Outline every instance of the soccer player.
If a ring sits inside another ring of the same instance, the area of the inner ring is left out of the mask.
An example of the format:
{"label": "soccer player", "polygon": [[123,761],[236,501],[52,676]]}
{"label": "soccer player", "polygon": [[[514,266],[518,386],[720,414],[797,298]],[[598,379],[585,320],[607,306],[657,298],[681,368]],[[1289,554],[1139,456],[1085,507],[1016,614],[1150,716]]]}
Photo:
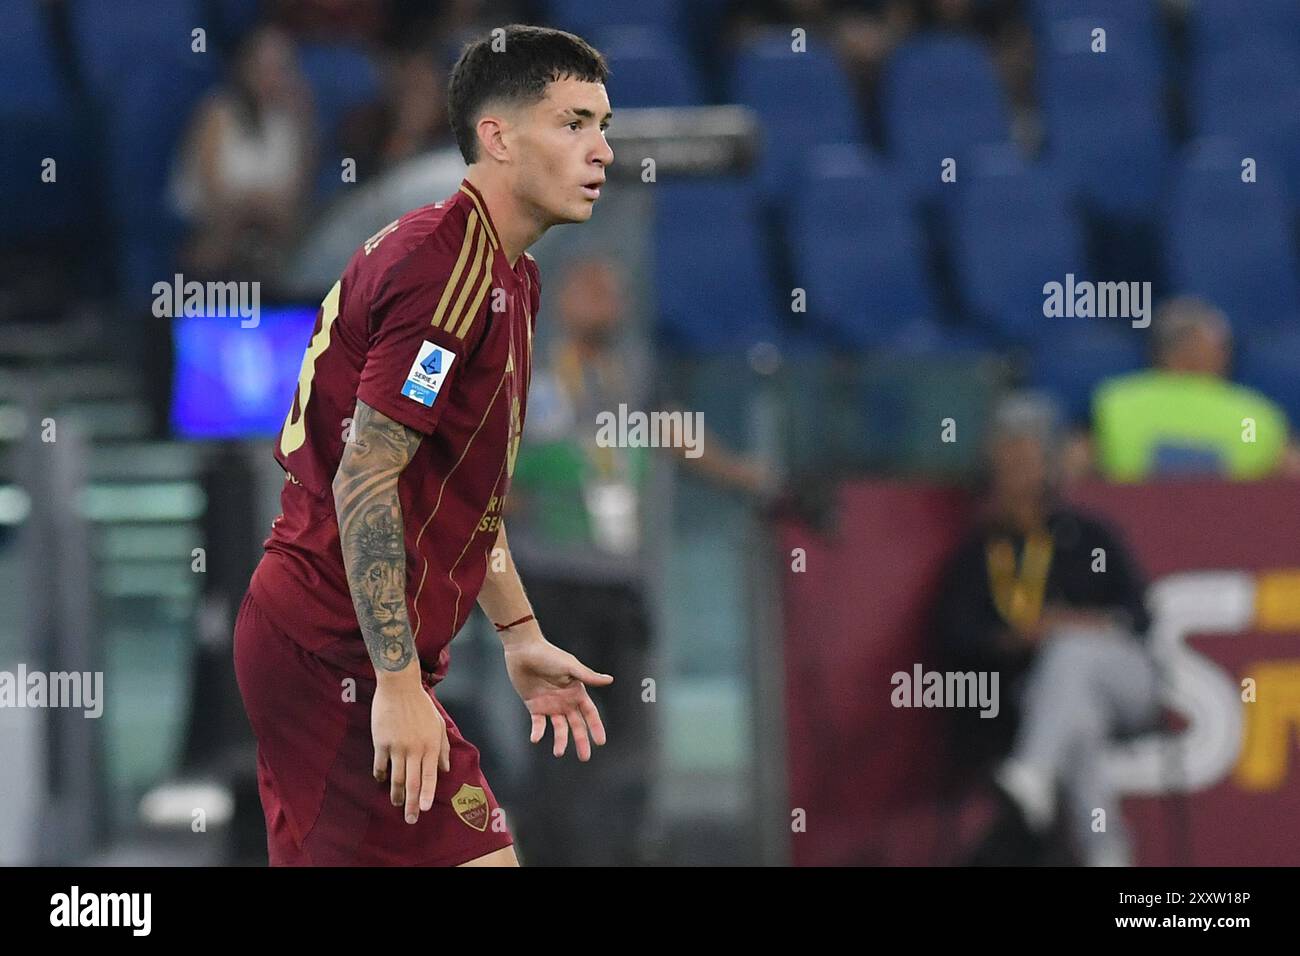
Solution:
{"label": "soccer player", "polygon": [[563,757],[571,734],[580,761],[606,740],[603,726],[586,688],[613,682],[546,640],[515,571],[502,519],[525,415],[540,284],[537,263],[525,252],[551,225],[589,220],[613,155],[604,135],[610,118],[604,58],[580,38],[557,30],[513,25],[467,45],[453,71],[449,88],[450,124],[470,171],[453,196],[407,213],[365,241],[322,303],[274,455],[286,474],[281,507],[235,624],[235,662],[240,689],[258,744],[258,779],[272,865],[517,865],[509,830],[480,768],[477,749],[462,736],[432,690],[448,671],[448,646],[477,601],[500,632],[508,675],[531,715],[533,744],[553,726],[555,757]]}

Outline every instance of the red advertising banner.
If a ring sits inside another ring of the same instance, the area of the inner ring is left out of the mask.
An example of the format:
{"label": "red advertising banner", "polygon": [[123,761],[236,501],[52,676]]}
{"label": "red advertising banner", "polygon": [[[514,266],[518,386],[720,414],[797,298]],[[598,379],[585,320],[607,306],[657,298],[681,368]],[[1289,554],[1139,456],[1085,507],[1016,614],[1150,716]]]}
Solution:
{"label": "red advertising banner", "polygon": [[[1168,665],[1164,702],[1173,730],[1118,744],[1107,766],[1126,794],[1124,806],[1141,865],[1300,865],[1300,484],[1279,481],[1242,484],[1190,481],[1128,486],[1089,484],[1072,493],[1074,504],[1112,523],[1124,537],[1148,577],[1153,640]],[[854,863],[916,865],[952,862],[955,848],[972,835],[961,794],[945,792],[944,763],[949,753],[942,710],[893,707],[891,674],[927,664],[926,620],[935,600],[940,568],[967,528],[972,503],[963,492],[901,483],[859,482],[843,487],[836,531],[824,538],[794,524],[782,529],[785,552],[804,549],[784,593],[789,794],[792,811],[804,823],[791,834],[793,863],[805,865]]]}

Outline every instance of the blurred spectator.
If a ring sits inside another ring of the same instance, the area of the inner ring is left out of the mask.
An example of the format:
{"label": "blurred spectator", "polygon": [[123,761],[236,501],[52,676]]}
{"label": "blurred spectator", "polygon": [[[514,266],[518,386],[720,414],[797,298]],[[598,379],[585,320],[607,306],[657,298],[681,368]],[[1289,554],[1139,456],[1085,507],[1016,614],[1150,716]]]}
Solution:
{"label": "blurred spectator", "polygon": [[[609,260],[594,258],[571,262],[554,294],[559,336],[546,356],[539,357],[531,384],[528,425],[512,486],[510,506],[520,510],[511,527],[525,523],[548,541],[547,555],[554,553],[555,546],[572,547],[577,558],[597,552],[588,570],[596,574],[620,554],[634,554],[641,538],[640,495],[648,470],[645,448],[602,447],[596,444],[598,412],[616,412],[621,403],[634,410],[673,409],[672,403],[657,396],[646,352],[623,331],[627,295],[617,268]],[[733,454],[711,432],[699,437],[704,453],[698,457],[683,456],[679,448],[660,449],[706,480],[751,496],[770,497],[774,490],[772,476],[763,464]],[[533,498],[545,498],[545,507],[534,506]],[[626,487],[626,493],[609,491],[612,486]]]}
{"label": "blurred spectator", "polygon": [[[645,594],[647,506],[651,448],[597,445],[597,414],[616,413],[620,404],[645,412],[657,406],[647,356],[625,336],[626,291],[613,264],[600,258],[574,261],[564,272],[552,297],[559,336],[545,357],[538,356],[529,390],[528,420],[514,472],[506,511],[512,549],[537,617],[570,652],[617,676],[616,684],[593,693],[610,737],[588,766],[553,759],[547,750],[533,749],[527,789],[548,795],[545,806],[529,800],[538,816],[518,821],[522,849],[530,865],[616,865],[642,862],[637,849],[649,794],[655,734],[651,711],[641,700],[641,680],[649,673],[650,623]],[[709,479],[745,493],[767,494],[772,482],[765,468],[730,453],[710,435],[702,438],[703,456],[680,459]],[[664,454],[681,457],[682,449],[665,449]]]}
{"label": "blurred spectator", "polygon": [[1093,403],[1093,437],[1096,467],[1107,480],[1132,482],[1170,474],[1216,474],[1235,480],[1258,479],[1282,472],[1299,473],[1296,451],[1288,447],[1288,424],[1283,409],[1259,392],[1227,380],[1232,357],[1231,327],[1223,313],[1198,298],[1185,296],[1166,301],[1157,311],[1152,324],[1154,368],[1105,380],[1097,389]]}
{"label": "blurred spectator", "polygon": [[228,83],[210,96],[198,110],[181,154],[172,193],[177,208],[193,225],[189,246],[182,258],[186,269],[200,275],[274,277],[301,223],[312,169],[313,135],[310,95],[298,67],[293,45],[280,29],[265,26],[246,36],[234,53]]}
{"label": "blurred spectator", "polygon": [[387,75],[387,90],[383,100],[371,108],[356,112],[345,121],[340,137],[343,154],[357,158],[358,169],[363,176],[371,176],[415,156],[451,141],[447,116],[447,98],[443,72],[433,53],[426,49],[402,55],[394,61]]}
{"label": "blurred spectator", "polygon": [[[941,586],[935,622],[940,652],[950,670],[999,673],[1000,714],[988,720],[974,711],[957,711],[958,754],[1001,758],[1009,740],[1010,754],[997,762],[994,778],[1000,799],[1000,815],[969,862],[978,865],[1035,863],[1046,848],[1046,834],[1062,813],[1075,850],[1091,865],[1127,864],[1130,851],[1117,798],[1097,764],[1109,737],[1153,727],[1159,715],[1156,669],[1143,646],[1149,623],[1141,574],[1122,542],[1102,523],[1060,502],[1055,489],[1055,410],[1043,400],[1027,396],[1007,399],[995,416],[990,452],[990,486],[980,522],[950,561]],[[1094,810],[1106,811],[1105,832],[1092,832]]]}

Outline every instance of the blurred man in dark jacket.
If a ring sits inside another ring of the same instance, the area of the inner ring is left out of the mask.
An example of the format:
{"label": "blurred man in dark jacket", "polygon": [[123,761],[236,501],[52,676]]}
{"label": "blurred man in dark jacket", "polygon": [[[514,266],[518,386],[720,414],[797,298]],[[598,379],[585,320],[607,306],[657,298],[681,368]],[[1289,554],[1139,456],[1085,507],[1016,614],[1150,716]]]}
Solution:
{"label": "blurred man in dark jacket", "polygon": [[990,450],[990,488],[977,526],[950,561],[941,590],[935,625],[941,651],[950,669],[997,672],[1008,698],[1003,707],[1007,720],[977,720],[975,747],[1002,756],[1009,741],[1010,753],[995,766],[994,779],[1003,802],[1003,814],[971,861],[977,864],[1030,862],[1042,834],[1062,815],[1078,854],[1090,865],[1126,865],[1131,855],[1116,792],[1101,770],[1100,756],[1111,737],[1153,725],[1159,713],[1156,673],[1144,640],[1150,621],[1143,599],[1145,586],[1141,574],[1119,538],[1102,523],[1061,503],[1054,493],[1056,434],[1054,409],[1044,401],[1024,395],[1005,401],[995,418]]}

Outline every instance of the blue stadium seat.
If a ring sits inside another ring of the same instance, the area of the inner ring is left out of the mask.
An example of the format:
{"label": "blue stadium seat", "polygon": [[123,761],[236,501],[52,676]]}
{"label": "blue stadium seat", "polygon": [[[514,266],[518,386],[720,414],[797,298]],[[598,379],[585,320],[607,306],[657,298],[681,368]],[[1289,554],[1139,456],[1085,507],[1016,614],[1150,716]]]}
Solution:
{"label": "blue stadium seat", "polygon": [[[38,240],[50,238],[73,225],[90,193],[91,164],[87,160],[85,131],[76,124],[71,91],[58,72],[41,0],[18,0],[7,7],[0,21],[0,62],[4,62],[5,80],[0,86],[0,128],[5,131],[5,148],[0,150],[0,182],[5,183],[5,213],[10,233],[5,242],[21,237]],[[56,160],[57,182],[41,183],[42,161],[48,157]]]}
{"label": "blue stadium seat", "polygon": [[1256,160],[1256,184],[1270,197],[1283,204],[1300,201],[1300,184],[1289,181],[1285,167],[1270,151],[1251,156],[1238,138],[1231,136],[1205,136],[1194,139],[1175,155],[1167,177],[1165,213],[1168,211],[1168,200],[1181,172],[1216,180],[1223,179],[1241,182],[1243,160],[1248,156]]}
{"label": "blue stadium seat", "polygon": [[942,160],[950,156],[958,161],[958,183],[962,177],[962,161],[980,144],[1007,142],[1009,138],[1009,116],[1006,100],[992,61],[985,47],[971,39],[932,33],[907,41],[897,50],[887,66],[882,84],[882,110],[887,153],[924,197],[935,198],[939,193]]}
{"label": "blue stadium seat", "polygon": [[809,165],[805,193],[792,208],[789,240],[795,264],[795,285],[806,289],[810,324],[823,330],[833,345],[858,349],[916,339],[916,323],[933,318],[938,310],[926,270],[928,249],[905,182],[893,171],[869,159],[855,146],[825,147],[814,153]]}
{"label": "blue stadium seat", "polygon": [[1239,339],[1236,366],[1236,379],[1242,383],[1258,390],[1283,407],[1293,428],[1300,427],[1300,355],[1300,332],[1292,329],[1282,331],[1244,336]]}
{"label": "blue stadium seat", "polygon": [[741,349],[759,340],[776,341],[775,295],[762,241],[758,200],[751,183],[744,180],[712,178],[659,183],[654,187],[655,207],[653,242],[659,315],[658,331],[665,343],[686,352],[713,353]]}
{"label": "blue stadium seat", "polygon": [[37,115],[54,113],[65,106],[68,91],[58,75],[51,38],[41,0],[19,0],[5,10],[5,15],[0,21],[0,51],[5,67],[5,82],[0,85],[0,109],[7,115],[19,112]]}
{"label": "blue stadium seat", "polygon": [[1148,56],[1127,57],[1092,53],[1088,49],[1049,44],[1039,47],[1037,76],[1047,140],[1047,159],[1091,207],[1106,215],[1148,218],[1155,214],[1171,141],[1166,124],[1162,81],[1155,59]]}
{"label": "blue stadium seat", "polygon": [[598,36],[594,42],[605,56],[612,72],[606,87],[615,113],[621,108],[700,105],[703,101],[700,80],[688,55],[674,37],[656,28],[644,27],[627,27],[608,31]]}
{"label": "blue stadium seat", "polygon": [[1202,57],[1193,73],[1189,91],[1193,126],[1200,135],[1227,135],[1235,137],[1250,151],[1266,151],[1283,160],[1291,177],[1300,176],[1300,43],[1293,47],[1272,43],[1254,47],[1222,50]]}
{"label": "blue stadium seat", "polygon": [[136,298],[147,296],[154,281],[167,277],[172,267],[174,250],[183,233],[183,223],[171,209],[167,189],[172,167],[199,102],[215,80],[211,59],[197,59],[187,53],[160,55],[124,65],[114,81],[114,91],[107,107],[106,139],[104,143],[108,181],[108,208],[120,246],[120,285],[124,295]]}
{"label": "blue stadium seat", "polygon": [[[178,0],[174,3],[158,3],[153,0],[80,0],[72,5],[72,34],[79,62],[101,123],[103,140],[96,146],[105,166],[106,206],[117,245],[115,249],[120,292],[132,302],[148,300],[151,284],[168,274],[181,225],[168,210],[165,193],[169,170],[184,131],[203,92],[214,82],[219,70],[218,40],[199,0]],[[192,30],[208,29],[205,52],[194,52]]]}
{"label": "blue stadium seat", "polygon": [[1218,51],[1233,49],[1248,50],[1259,45],[1283,42],[1300,45],[1300,5],[1293,0],[1197,0],[1189,8],[1187,14],[1188,30],[1194,55],[1199,57]]}
{"label": "blue stadium seat", "polygon": [[957,196],[952,210],[953,268],[965,308],[978,323],[1009,344],[1032,342],[1059,331],[1062,324],[1079,320],[1043,316],[1045,283],[1066,281],[1067,274],[1074,273],[1076,281],[1089,278],[1083,231],[1065,186],[1045,168],[1039,167],[969,180]]}
{"label": "blue stadium seat", "polygon": [[304,43],[299,46],[299,62],[314,97],[317,126],[317,139],[320,149],[317,189],[317,198],[324,198],[341,184],[341,163],[344,158],[338,140],[342,123],[348,111],[375,101],[381,97],[381,84],[377,67],[361,47],[345,44]]}
{"label": "blue stadium seat", "polygon": [[1042,23],[1060,22],[1080,17],[1092,18],[1101,17],[1111,17],[1125,22],[1153,25],[1159,22],[1159,11],[1155,0],[1026,0],[1027,15],[1031,23],[1036,26]]}
{"label": "blue stadium seat", "polygon": [[1156,0],[1029,0],[1027,15],[1040,49],[1048,47],[1082,52],[1091,50],[1094,29],[1099,28],[1106,30],[1106,56],[1110,58],[1137,58],[1157,61],[1162,65],[1168,57],[1165,26]]}
{"label": "blue stadium seat", "polygon": [[739,53],[731,69],[730,98],[757,111],[763,125],[762,158],[758,176],[766,199],[775,199],[781,191],[795,189],[807,151],[820,144],[862,142],[859,102],[834,52],[812,36],[805,52],[792,52],[789,32],[777,31],[754,42]]}
{"label": "blue stadium seat", "polygon": [[653,26],[671,33],[675,32],[680,20],[682,5],[681,0],[602,0],[598,4],[587,0],[547,0],[547,25],[578,33],[584,37],[609,27],[633,26]]}
{"label": "blue stadium seat", "polygon": [[[93,92],[100,97],[109,96],[126,67],[146,57],[184,56],[207,60],[217,57],[216,38],[210,32],[213,25],[206,21],[203,0],[76,0],[71,4],[73,36],[82,68]],[[207,51],[203,53],[192,52],[192,31],[197,28],[208,30]]]}
{"label": "blue stadium seat", "polygon": [[1294,321],[1300,313],[1300,287],[1297,282],[1297,249],[1290,216],[1288,194],[1275,164],[1261,155],[1259,182],[1241,182],[1241,149],[1224,140],[1211,140],[1192,144],[1178,163],[1163,225],[1167,274],[1173,288],[1201,295],[1225,311],[1238,329],[1247,330]]}
{"label": "blue stadium seat", "polygon": [[1032,353],[1028,384],[1049,393],[1058,403],[1066,420],[1075,425],[1087,425],[1091,416],[1092,395],[1097,385],[1109,377],[1139,370],[1146,365],[1145,339],[1129,327],[1096,319],[1059,320],[1070,324],[1042,339]]}

